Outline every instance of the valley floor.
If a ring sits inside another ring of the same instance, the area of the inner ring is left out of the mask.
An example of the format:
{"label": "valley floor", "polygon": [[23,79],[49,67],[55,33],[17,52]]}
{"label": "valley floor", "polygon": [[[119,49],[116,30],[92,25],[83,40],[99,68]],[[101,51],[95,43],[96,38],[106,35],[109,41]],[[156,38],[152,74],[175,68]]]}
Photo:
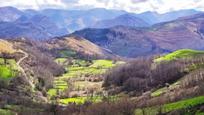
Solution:
{"label": "valley floor", "polygon": [[[127,111],[131,112],[131,108],[133,108],[133,113],[136,115],[149,115],[170,114],[180,115],[180,113],[191,115],[203,115],[204,100],[202,82],[204,78],[203,65],[203,58],[199,59],[203,54],[203,52],[196,52],[189,50],[187,57],[193,58],[198,53],[199,57],[198,59],[191,62],[189,61],[187,65],[184,66],[185,69],[181,69],[182,71],[184,70],[185,72],[181,78],[177,78],[174,82],[171,83],[166,86],[153,87],[152,89],[142,93],[138,96],[130,96],[129,92],[125,91],[120,94],[113,95],[109,95],[107,91],[102,86],[104,82],[104,75],[110,72],[111,68],[124,64],[126,62],[101,59],[95,60],[89,60],[68,58],[56,58],[54,61],[65,68],[65,73],[62,75],[54,78],[53,87],[49,88],[46,93],[49,101],[48,102],[49,106],[57,106],[53,108],[59,107],[62,112],[66,107],[73,106],[77,108],[84,106],[86,107],[86,103],[88,102],[92,103],[88,109],[95,109],[98,111],[102,111],[103,107],[108,110],[111,111],[115,109],[121,109],[122,112]],[[12,59],[7,59],[6,61],[2,58],[0,58],[0,66],[1,76],[4,76],[4,80],[9,80],[15,76],[13,72],[19,69],[20,63],[29,56],[25,54],[18,62]],[[43,108],[44,105],[39,105],[35,108],[18,105],[7,104],[2,108],[0,110],[0,115],[15,115],[18,111],[29,112],[34,112],[46,114],[42,112],[47,112],[52,115],[53,111],[48,111]],[[186,49],[181,51],[174,54],[176,55],[168,55],[155,61],[155,59],[152,64],[159,65],[161,60],[168,61],[175,60],[186,56]],[[180,54],[181,52],[185,54],[179,57],[175,54]],[[124,98],[128,98],[128,101],[122,102]],[[104,107],[109,106],[114,108],[109,109]],[[138,106],[142,102],[143,106]],[[138,105],[133,107],[131,104]],[[187,61],[182,61],[178,63],[186,62]],[[94,106],[100,107],[98,108],[94,108]],[[193,56],[189,56],[189,55],[193,54]],[[25,72],[22,74],[26,74]],[[117,73],[117,75],[121,73]],[[106,99],[107,101],[103,101]],[[47,107],[45,104],[45,108]],[[126,75],[122,73],[121,74]]]}
{"label": "valley floor", "polygon": [[[82,104],[86,101],[88,101],[97,102],[102,101],[103,96],[105,96],[105,92],[102,87],[102,83],[103,79],[102,74],[103,74],[111,68],[119,64],[124,63],[122,62],[114,62],[111,60],[92,60],[90,61],[77,59],[73,60],[70,62],[65,58],[59,58],[55,60],[58,63],[65,66],[66,70],[66,73],[59,77],[55,78],[54,83],[54,87],[50,89],[49,88],[48,94],[51,100],[54,99],[54,100],[59,99],[59,103],[61,104],[65,104],[72,103]],[[72,64],[67,64],[70,63]]]}

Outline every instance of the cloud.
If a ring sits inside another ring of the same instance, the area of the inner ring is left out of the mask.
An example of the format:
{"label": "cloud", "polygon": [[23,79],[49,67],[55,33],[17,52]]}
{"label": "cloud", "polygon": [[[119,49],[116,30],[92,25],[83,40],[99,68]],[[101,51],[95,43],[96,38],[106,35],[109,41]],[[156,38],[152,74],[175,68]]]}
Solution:
{"label": "cloud", "polygon": [[[73,0],[71,1],[75,1],[75,6],[80,7],[86,7],[90,8],[90,7],[94,8],[95,7],[112,9],[125,10],[131,12],[139,12],[152,11],[156,11],[160,13],[163,13],[176,10],[185,9],[191,9],[204,10],[204,0]],[[64,4],[67,4],[69,2],[64,2]],[[66,0],[68,1],[70,0]]]}
{"label": "cloud", "polygon": [[184,9],[191,9],[204,10],[204,0],[3,0],[5,1],[0,1],[0,6],[14,6],[21,9],[25,9],[30,8],[37,9],[54,8],[73,9],[80,9],[99,8],[105,8],[110,9],[125,10],[131,12],[136,12],[136,13],[148,11],[156,11],[160,13],[168,12],[170,11]]}
{"label": "cloud", "polygon": [[5,1],[0,1],[0,6],[12,6],[22,9],[29,9],[27,8],[35,9],[39,9],[49,7],[57,7],[55,8],[59,7],[63,8],[67,6],[60,0],[5,0],[7,1],[3,0]]}

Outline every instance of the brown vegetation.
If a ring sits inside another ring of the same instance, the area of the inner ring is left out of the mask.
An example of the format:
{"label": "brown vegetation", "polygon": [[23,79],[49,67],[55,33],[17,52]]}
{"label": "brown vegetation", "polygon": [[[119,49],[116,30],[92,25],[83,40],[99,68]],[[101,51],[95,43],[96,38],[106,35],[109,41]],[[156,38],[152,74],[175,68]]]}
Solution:
{"label": "brown vegetation", "polygon": [[133,61],[128,64],[112,69],[105,77],[104,83],[103,86],[107,88],[108,87],[112,86],[121,87],[122,89],[122,91],[129,91],[127,92],[135,91],[135,93],[142,93],[149,90],[163,86],[166,84],[172,83],[180,78],[184,75],[185,75],[184,69],[184,65],[179,62],[167,62],[158,64],[154,64],[151,59],[140,59]]}

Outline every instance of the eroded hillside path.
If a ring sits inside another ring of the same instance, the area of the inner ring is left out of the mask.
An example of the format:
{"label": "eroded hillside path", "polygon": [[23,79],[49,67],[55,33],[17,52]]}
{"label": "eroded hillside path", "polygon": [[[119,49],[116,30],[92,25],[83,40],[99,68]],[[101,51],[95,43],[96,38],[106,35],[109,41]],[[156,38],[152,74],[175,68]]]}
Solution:
{"label": "eroded hillside path", "polygon": [[26,74],[25,70],[21,65],[21,64],[25,59],[29,57],[28,53],[22,50],[20,50],[17,52],[24,54],[24,56],[18,60],[17,65],[19,68],[19,69],[28,82],[31,87],[32,85],[32,88],[34,88],[34,84],[32,83],[32,79],[29,79],[27,75]]}

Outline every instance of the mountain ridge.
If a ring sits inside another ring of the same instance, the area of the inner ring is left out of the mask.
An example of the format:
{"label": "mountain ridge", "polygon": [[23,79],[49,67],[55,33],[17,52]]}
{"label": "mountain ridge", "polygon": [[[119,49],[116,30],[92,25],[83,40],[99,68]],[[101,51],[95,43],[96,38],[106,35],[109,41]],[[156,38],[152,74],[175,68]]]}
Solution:
{"label": "mountain ridge", "polygon": [[[184,19],[186,18],[178,19],[173,21],[165,22],[153,25],[152,27],[146,28],[131,28],[125,27],[123,26],[104,29],[87,29],[79,31],[77,31],[72,34],[84,37],[100,46],[105,47],[109,49],[119,53],[119,55],[128,56],[128,52],[125,52],[130,48],[132,48],[136,51],[131,51],[131,57],[138,54],[144,54],[141,52],[146,52],[148,48],[151,49],[156,47],[156,49],[160,49],[159,53],[166,52],[170,52],[179,49],[189,48],[192,49],[204,49],[203,45],[204,41],[203,36],[203,29],[202,29],[204,25],[203,23],[204,19],[203,13],[199,14],[198,14],[190,16],[190,18]],[[124,50],[124,54],[120,52],[117,51]],[[125,45],[125,42],[128,42],[127,45]],[[102,40],[104,41],[100,43],[101,39]],[[124,41],[120,43],[119,41]],[[134,52],[137,51],[139,52]]]}

